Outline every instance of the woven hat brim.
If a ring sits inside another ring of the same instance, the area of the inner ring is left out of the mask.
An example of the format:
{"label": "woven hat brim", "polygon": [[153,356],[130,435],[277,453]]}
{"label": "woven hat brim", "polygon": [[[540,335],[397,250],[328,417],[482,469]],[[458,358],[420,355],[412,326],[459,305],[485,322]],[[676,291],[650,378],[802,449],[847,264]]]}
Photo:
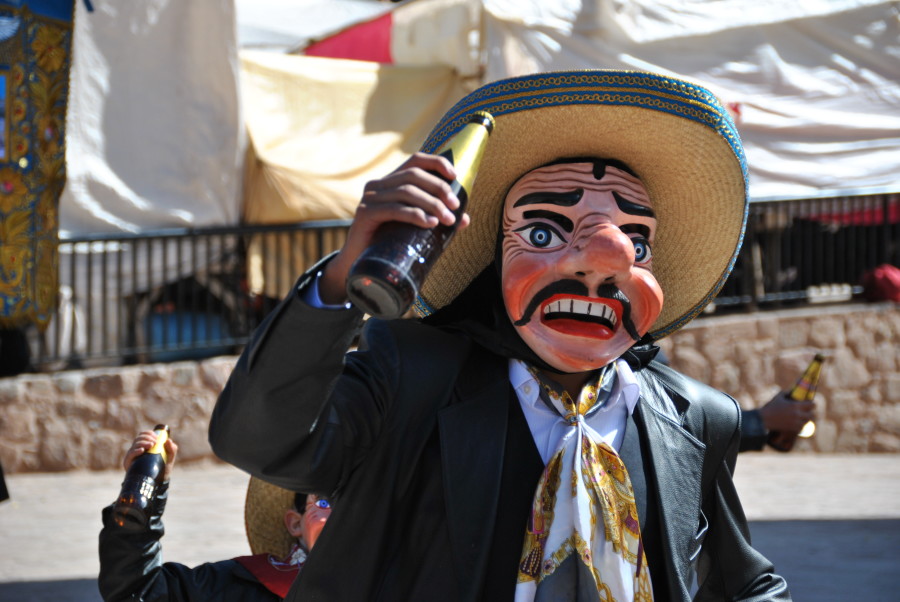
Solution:
{"label": "woven hat brim", "polygon": [[265,482],[255,477],[250,477],[245,502],[245,528],[249,544],[253,554],[267,553],[279,558],[285,557],[297,540],[287,532],[284,521],[285,512],[294,507],[294,492],[282,488]]}
{"label": "woven hat brim", "polygon": [[523,173],[564,157],[596,157],[622,160],[636,172],[649,192],[658,220],[653,271],[665,294],[663,310],[649,332],[655,339],[668,335],[697,315],[714,297],[730,273],[742,241],[748,210],[746,164],[740,142],[729,115],[710,92],[691,83],[647,73],[614,71],[582,71],[536,75],[502,81],[480,88],[459,102],[434,129],[422,148],[426,152],[435,152],[477,111],[490,111],[496,122],[469,200],[470,226],[456,235],[423,284],[415,310],[423,316],[449,303],[492,261],[503,201],[509,188]]}

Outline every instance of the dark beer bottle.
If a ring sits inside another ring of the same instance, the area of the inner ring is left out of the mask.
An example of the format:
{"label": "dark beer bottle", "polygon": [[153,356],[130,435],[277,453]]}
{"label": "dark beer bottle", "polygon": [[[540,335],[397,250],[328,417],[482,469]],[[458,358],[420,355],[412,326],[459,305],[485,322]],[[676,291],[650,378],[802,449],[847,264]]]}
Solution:
{"label": "dark beer bottle", "polygon": [[[815,398],[816,389],[821,373],[822,366],[825,358],[822,354],[816,354],[798,381],[790,391],[788,397],[795,401],[811,401]],[[777,431],[770,432],[768,436],[768,444],[778,451],[787,452],[792,449],[798,437],[807,438],[813,435],[815,431],[815,423],[809,420],[799,432]]]}
{"label": "dark beer bottle", "polygon": [[146,524],[149,519],[149,507],[156,494],[158,487],[162,482],[165,465],[168,460],[164,445],[169,437],[170,431],[168,425],[160,425],[153,427],[158,439],[153,446],[134,460],[126,473],[119,496],[113,507],[113,519],[117,525],[123,526],[128,522],[134,522],[141,525]]}
{"label": "dark beer bottle", "polygon": [[437,258],[450,242],[465,211],[468,198],[489,136],[493,128],[494,120],[486,111],[474,114],[468,123],[436,153],[449,160],[455,167],[457,179],[449,183],[460,201],[460,206],[454,213],[458,221],[451,226],[439,225],[430,229],[399,222],[384,223],[378,228],[369,247],[361,253],[351,268],[346,284],[348,297],[361,310],[376,317],[388,319],[401,317],[413,303],[424,280]]}

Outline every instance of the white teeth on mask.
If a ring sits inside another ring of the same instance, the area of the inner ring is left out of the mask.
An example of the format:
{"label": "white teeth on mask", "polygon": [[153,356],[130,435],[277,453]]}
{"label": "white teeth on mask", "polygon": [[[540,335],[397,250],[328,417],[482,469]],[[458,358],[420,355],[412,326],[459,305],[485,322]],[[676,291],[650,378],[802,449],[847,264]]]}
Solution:
{"label": "white teeth on mask", "polygon": [[605,304],[592,302],[576,299],[562,299],[550,303],[544,306],[543,311],[544,314],[557,313],[569,313],[587,315],[600,317],[609,321],[614,327],[618,321],[615,312]]}

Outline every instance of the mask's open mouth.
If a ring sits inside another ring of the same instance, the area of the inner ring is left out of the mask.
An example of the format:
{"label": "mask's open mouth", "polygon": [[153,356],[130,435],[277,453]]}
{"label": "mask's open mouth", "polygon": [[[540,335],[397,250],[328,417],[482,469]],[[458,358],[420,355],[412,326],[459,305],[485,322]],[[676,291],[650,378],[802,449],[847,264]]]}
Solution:
{"label": "mask's open mouth", "polygon": [[617,300],[606,298],[579,296],[561,294],[552,296],[541,305],[540,312],[542,324],[564,334],[593,338],[607,339],[612,337],[621,321],[622,311],[622,304]]}

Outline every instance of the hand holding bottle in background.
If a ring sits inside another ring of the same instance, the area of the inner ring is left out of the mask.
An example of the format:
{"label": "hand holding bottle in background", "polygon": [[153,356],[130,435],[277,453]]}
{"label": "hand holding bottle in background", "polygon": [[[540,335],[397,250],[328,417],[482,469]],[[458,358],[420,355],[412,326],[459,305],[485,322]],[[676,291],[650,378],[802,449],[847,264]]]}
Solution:
{"label": "hand holding bottle in background", "polygon": [[[123,459],[123,468],[127,472],[135,460],[143,454],[153,448],[157,441],[158,437],[155,431],[148,430],[138,434]],[[167,437],[164,447],[166,452],[167,460],[164,467],[161,480],[164,481],[169,481],[177,452],[178,446],[171,437]]]}
{"label": "hand holding bottle in background", "polygon": [[805,424],[815,418],[815,403],[811,401],[795,401],[790,398],[790,391],[781,391],[765,405],[759,409],[760,416],[767,431],[781,431],[799,433]]}
{"label": "hand holding bottle in background", "polygon": [[813,402],[825,358],[822,354],[816,354],[794,386],[785,395],[785,400],[799,410],[786,424],[792,428],[770,428],[766,425],[769,431],[768,444],[778,451],[787,452],[793,448],[798,437],[809,438],[815,431],[815,426],[812,415],[808,415],[804,420],[804,413],[800,409],[805,404],[809,404]]}
{"label": "hand holding bottle in background", "polygon": [[123,463],[126,473],[119,495],[113,507],[113,518],[117,525],[123,526],[130,521],[143,525],[149,520],[152,502],[160,485],[169,479],[177,450],[177,446],[169,437],[169,427],[165,425],[157,425],[153,431],[144,431],[138,435],[125,455]]}

